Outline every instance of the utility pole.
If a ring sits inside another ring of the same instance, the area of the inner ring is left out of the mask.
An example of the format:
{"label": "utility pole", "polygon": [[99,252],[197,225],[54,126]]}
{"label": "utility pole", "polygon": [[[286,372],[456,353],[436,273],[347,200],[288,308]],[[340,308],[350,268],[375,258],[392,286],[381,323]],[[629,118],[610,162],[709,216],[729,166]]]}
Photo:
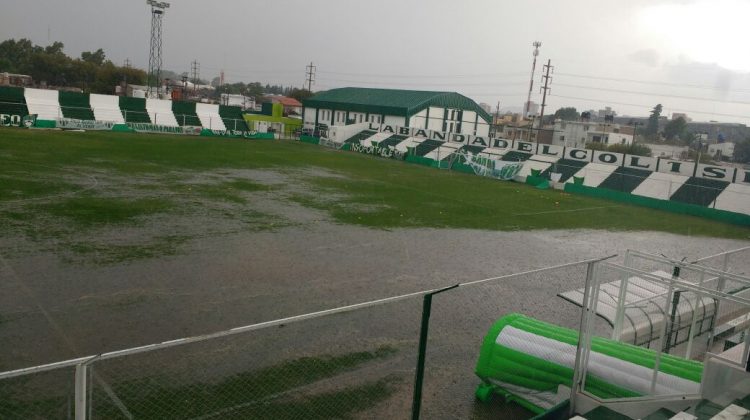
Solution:
{"label": "utility pole", "polygon": [[539,47],[541,47],[542,43],[538,41],[536,41],[532,44],[534,48],[532,68],[530,80],[530,85],[526,104],[523,117],[527,119],[530,108],[531,99],[531,95],[533,88],[533,83],[535,71],[536,64],[536,60],[539,53]]}
{"label": "utility pole", "polygon": [[314,81],[316,66],[313,65],[312,61],[307,67],[306,65],[306,81],[308,86],[307,89],[310,92],[312,92],[311,89],[312,84]]}
{"label": "utility pole", "polygon": [[[552,60],[548,59],[548,63],[543,66],[543,70],[545,73],[542,77],[544,85],[541,89],[543,95],[539,120],[540,120],[540,129],[543,124],[544,112],[546,104],[546,97],[549,90],[552,90],[549,86],[551,80],[550,71],[554,72],[554,67],[550,65]],[[539,141],[539,135],[537,135],[537,141]]]}
{"label": "utility pole", "polygon": [[199,68],[200,64],[195,59],[192,63],[191,61],[191,66],[192,82],[194,86],[193,91],[195,95],[196,89],[196,87],[198,83],[199,75]]}
{"label": "utility pole", "polygon": [[495,137],[497,137],[497,131],[499,116],[499,111],[500,101],[498,101],[496,107],[495,117],[492,125],[495,132]]}

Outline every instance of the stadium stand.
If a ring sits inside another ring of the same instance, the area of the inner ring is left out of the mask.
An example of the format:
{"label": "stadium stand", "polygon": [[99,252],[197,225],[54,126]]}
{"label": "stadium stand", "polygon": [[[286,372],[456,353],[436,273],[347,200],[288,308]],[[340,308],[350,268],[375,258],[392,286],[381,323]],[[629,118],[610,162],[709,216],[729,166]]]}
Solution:
{"label": "stadium stand", "polygon": [[453,143],[445,142],[438,147],[434,149],[428,153],[423,156],[427,158],[440,161],[447,159],[462,147],[462,145],[458,143]]}
{"label": "stadium stand", "polygon": [[344,144],[359,144],[363,140],[374,135],[376,132],[372,130],[364,130],[350,137],[344,141]]}
{"label": "stadium stand", "polygon": [[714,208],[740,213],[748,213],[748,209],[750,209],[750,186],[734,183],[732,183],[726,187],[716,199],[714,203]]}
{"label": "stadium stand", "polygon": [[712,179],[694,177],[690,177],[673,193],[669,199],[675,201],[691,204],[695,204],[703,206],[708,206],[716,200],[716,199],[729,184],[729,182]]}
{"label": "stadium stand", "polygon": [[552,164],[549,168],[542,172],[540,175],[546,178],[550,178],[552,172],[558,173],[562,174],[559,182],[565,182],[569,179],[582,168],[587,165],[588,162],[570,159],[560,159]]}
{"label": "stadium stand", "polygon": [[223,121],[226,128],[230,130],[237,130],[248,131],[248,127],[244,120],[241,108],[236,106],[219,105],[219,114]]}
{"label": "stadium stand", "polygon": [[670,199],[670,195],[674,194],[683,184],[688,178],[684,176],[658,172],[653,172],[634,189],[630,192],[635,195],[643,196],[665,200]]}
{"label": "stadium stand", "polygon": [[532,155],[528,153],[519,152],[517,151],[508,151],[510,152],[505,153],[501,159],[501,160],[506,161],[524,161],[529,159]]}
{"label": "stadium stand", "polygon": [[396,150],[404,153],[408,152],[409,148],[415,147],[425,140],[424,138],[416,137],[407,137],[400,135],[393,135],[380,144],[384,145],[392,139],[400,140],[395,146]]}
{"label": "stadium stand", "polygon": [[385,140],[391,137],[391,133],[378,132],[371,136],[361,141],[360,144],[366,147],[369,147],[373,145],[373,143],[377,143],[379,145]]}
{"label": "stadium stand", "polygon": [[443,142],[438,141],[434,140],[426,139],[419,144],[415,146],[414,154],[417,156],[421,156],[423,157],[432,151],[443,145]]}
{"label": "stadium stand", "polygon": [[178,123],[172,110],[172,101],[168,100],[154,99],[146,99],[146,103],[145,106],[152,123],[165,126],[177,127]]}
{"label": "stadium stand", "polygon": [[95,120],[99,121],[112,122],[120,124],[125,122],[124,118],[119,106],[119,98],[115,96],[95,94],[91,94],[89,97],[89,102],[94,114]]}
{"label": "stadium stand", "polygon": [[17,115],[23,117],[29,114],[24,94],[23,88],[11,87],[0,87],[0,114]]}
{"label": "stadium stand", "polygon": [[25,88],[24,93],[29,114],[36,114],[39,120],[56,120],[62,116],[58,95],[58,91],[41,89]]}
{"label": "stadium stand", "polygon": [[507,153],[507,149],[495,148],[490,147],[482,150],[477,156],[490,159],[497,159],[501,158]]}
{"label": "stadium stand", "polygon": [[401,150],[401,151],[405,152],[409,149],[404,148],[403,150],[399,149],[400,143],[407,141],[407,136],[399,135],[391,135],[380,141],[378,145],[382,147],[389,147],[394,146],[397,150]]}
{"label": "stadium stand", "polygon": [[180,126],[201,126],[201,122],[196,113],[196,103],[187,101],[172,101],[172,111],[177,121]]}
{"label": "stadium stand", "polygon": [[59,91],[59,101],[63,117],[68,118],[82,120],[94,120],[95,118],[94,113],[91,108],[90,101],[90,95],[88,94],[73,92]]}
{"label": "stadium stand", "polygon": [[144,98],[124,97],[119,97],[119,107],[123,113],[124,118],[126,122],[141,123],[152,123],[146,108],[146,101]]}
{"label": "stadium stand", "polygon": [[[531,158],[524,161],[523,167],[518,174],[519,177],[527,177],[532,174],[532,170],[539,171],[540,174],[547,171],[552,165],[552,163],[547,161],[538,160]],[[504,158],[500,160],[506,160],[504,156]],[[508,153],[513,153],[512,151]]]}
{"label": "stadium stand", "polygon": [[626,167],[618,167],[597,187],[618,191],[630,193],[635,189],[646,179],[653,173],[651,171]]}
{"label": "stadium stand", "polygon": [[203,127],[213,130],[225,130],[227,129],[219,114],[219,105],[196,103],[196,113]]}
{"label": "stadium stand", "polygon": [[568,182],[574,182],[574,178],[583,178],[583,186],[596,187],[603,183],[618,167],[617,166],[598,163],[589,163],[577,172],[570,178],[569,177]]}

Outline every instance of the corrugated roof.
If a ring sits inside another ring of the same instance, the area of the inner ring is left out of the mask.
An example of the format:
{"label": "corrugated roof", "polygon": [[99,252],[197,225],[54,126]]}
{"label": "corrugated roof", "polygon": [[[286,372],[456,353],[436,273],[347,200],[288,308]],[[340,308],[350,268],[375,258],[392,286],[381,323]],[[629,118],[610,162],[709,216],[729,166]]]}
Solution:
{"label": "corrugated roof", "polygon": [[430,106],[434,106],[476,111],[488,123],[491,118],[489,114],[471,99],[454,92],[425,91],[347,87],[328,90],[317,94],[303,101],[304,106],[310,107],[348,111],[376,113],[409,117]]}

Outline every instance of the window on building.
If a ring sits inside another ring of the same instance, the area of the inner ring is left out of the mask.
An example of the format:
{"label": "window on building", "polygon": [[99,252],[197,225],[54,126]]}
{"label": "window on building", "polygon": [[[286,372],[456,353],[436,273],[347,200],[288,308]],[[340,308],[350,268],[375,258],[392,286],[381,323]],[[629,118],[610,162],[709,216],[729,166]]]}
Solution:
{"label": "window on building", "polygon": [[363,121],[363,116],[361,113],[359,116],[359,122],[362,123]]}
{"label": "window on building", "polygon": [[624,145],[626,144],[626,140],[624,138],[621,140],[621,144]]}
{"label": "window on building", "polygon": [[565,137],[564,135],[560,135],[559,138],[560,141],[565,141]]}
{"label": "window on building", "polygon": [[588,131],[589,129],[589,125],[584,125],[583,129],[585,130],[583,131]]}
{"label": "window on building", "polygon": [[613,132],[615,133],[619,133],[620,131],[620,129],[618,128],[614,128]]}

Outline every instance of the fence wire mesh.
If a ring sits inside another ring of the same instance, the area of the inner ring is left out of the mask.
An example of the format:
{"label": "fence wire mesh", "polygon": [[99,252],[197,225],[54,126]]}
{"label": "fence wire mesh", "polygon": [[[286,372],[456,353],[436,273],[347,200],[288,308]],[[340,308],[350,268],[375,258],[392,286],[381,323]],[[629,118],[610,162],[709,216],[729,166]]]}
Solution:
{"label": "fence wire mesh", "polygon": [[[172,419],[249,418],[317,419],[340,418],[410,418],[423,304],[422,295],[417,294],[408,298],[350,311],[276,325],[269,327],[151,350],[126,351],[117,355],[107,354],[86,361],[86,419]],[[580,308],[556,296],[559,292],[583,286],[587,265],[578,264],[556,269],[465,285],[442,295],[436,295],[429,327],[421,418],[529,418],[532,412],[497,395],[487,403],[476,400],[475,390],[481,382],[475,371],[483,340],[494,322],[505,315],[516,312],[565,327],[575,328],[580,318]],[[18,419],[39,418],[74,418],[76,393],[75,366],[0,380],[0,418]]]}
{"label": "fence wire mesh", "polygon": [[[532,417],[535,413],[527,408],[505,399],[502,392],[494,393],[487,402],[478,401],[474,393],[483,381],[475,373],[482,343],[488,335],[493,342],[497,337],[489,332],[496,320],[508,314],[517,313],[548,323],[577,330],[580,320],[580,308],[556,295],[562,292],[584,286],[587,264],[581,264],[563,268],[459,287],[434,296],[427,349],[422,414],[423,418],[460,419],[520,419]],[[528,354],[539,355],[550,349],[530,343],[531,348]],[[531,376],[535,374],[530,370],[520,374]],[[568,399],[568,395],[561,395],[562,399]],[[506,378],[490,378],[502,381]],[[563,380],[572,381],[572,376]]]}
{"label": "fence wire mesh", "polygon": [[40,419],[66,419],[73,418],[74,409],[75,379],[75,367],[70,367],[0,380],[0,418],[17,420]]}

